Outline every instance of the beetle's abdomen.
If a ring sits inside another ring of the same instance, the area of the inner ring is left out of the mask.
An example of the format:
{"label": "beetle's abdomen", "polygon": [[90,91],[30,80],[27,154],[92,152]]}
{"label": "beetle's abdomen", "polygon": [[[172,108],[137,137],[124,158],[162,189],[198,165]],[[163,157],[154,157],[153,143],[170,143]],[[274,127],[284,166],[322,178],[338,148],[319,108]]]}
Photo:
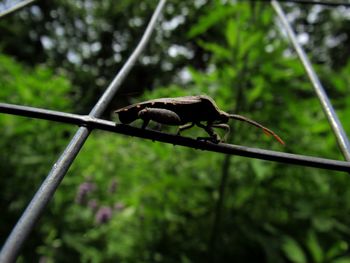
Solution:
{"label": "beetle's abdomen", "polygon": [[180,117],[174,112],[173,111],[161,108],[145,108],[138,113],[139,118],[143,119],[144,120],[151,120],[162,124],[169,125],[181,125],[182,123]]}

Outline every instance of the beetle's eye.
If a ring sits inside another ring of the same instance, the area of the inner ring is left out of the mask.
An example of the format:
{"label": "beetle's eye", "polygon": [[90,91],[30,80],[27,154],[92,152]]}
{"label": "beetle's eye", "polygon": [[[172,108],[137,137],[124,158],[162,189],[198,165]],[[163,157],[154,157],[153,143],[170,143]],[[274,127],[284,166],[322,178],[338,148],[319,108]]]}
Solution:
{"label": "beetle's eye", "polygon": [[129,111],[125,111],[127,112],[119,112],[119,119],[122,123],[127,124],[131,123],[132,122],[137,119],[137,115],[133,114],[133,112]]}

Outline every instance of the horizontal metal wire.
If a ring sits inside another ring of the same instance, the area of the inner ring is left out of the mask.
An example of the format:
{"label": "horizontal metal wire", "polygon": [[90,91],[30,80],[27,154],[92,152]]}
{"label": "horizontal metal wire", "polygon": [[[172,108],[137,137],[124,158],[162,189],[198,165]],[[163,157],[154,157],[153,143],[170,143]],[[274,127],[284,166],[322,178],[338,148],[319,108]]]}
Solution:
{"label": "horizontal metal wire", "polygon": [[[316,1],[308,0],[278,0],[279,3],[292,3],[310,5],[320,5],[332,7],[344,6],[345,7],[350,7],[350,3],[349,2],[341,1],[322,1],[314,0]],[[255,2],[271,2],[271,0],[250,0],[248,1]],[[240,0],[245,2],[247,1],[245,0]]]}
{"label": "horizontal metal wire", "polygon": [[[51,199],[60,183],[62,181],[70,166],[79,152],[90,133],[89,129],[83,126],[81,126],[77,131],[72,139],[53,167],[27,207],[6,241],[0,253],[0,263],[6,262],[14,262],[24,242],[33,228],[40,215],[42,214],[47,204]],[[142,37],[136,48],[116,76],[105,92],[90,113],[88,118],[92,118],[101,115],[125,78],[135,63],[135,62],[147,44],[154,29],[157,21],[165,4],[166,0],[160,0]]]}
{"label": "horizontal metal wire", "polygon": [[4,16],[10,15],[10,14],[15,12],[29,5],[34,3],[37,0],[25,0],[16,4],[0,13],[0,19],[6,17]]}
{"label": "horizontal metal wire", "polygon": [[121,134],[168,143],[175,145],[179,145],[202,150],[242,156],[284,163],[341,171],[346,172],[350,172],[350,163],[348,162],[334,160],[323,158],[307,156],[261,149],[243,146],[233,145],[221,143],[217,144],[180,136],[160,132],[151,130],[137,128],[127,125],[117,124],[111,121],[104,120],[86,115],[85,116],[74,114],[24,106],[0,103],[0,112],[17,115],[65,123],[74,124],[87,127],[89,129],[98,129]]}
{"label": "horizontal metal wire", "polygon": [[322,107],[324,111],[332,129],[336,137],[340,149],[344,156],[347,161],[350,161],[350,143],[348,139],[344,129],[324,89],[312,65],[302,47],[299,43],[295,34],[283,10],[277,0],[272,0],[271,2],[273,7],[278,15],[281,21],[283,26],[287,33],[304,67],[309,78],[320,101]]}
{"label": "horizontal metal wire", "polygon": [[2,111],[7,113],[50,120],[74,124],[81,126],[75,134],[73,138],[50,172],[19,220],[2,248],[0,255],[0,262],[14,262],[24,242],[56,190],[61,181],[83,145],[89,134],[91,129],[100,129],[132,136],[195,148],[199,149],[243,156],[287,163],[328,169],[349,172],[350,170],[350,164],[346,162],[314,157],[284,153],[247,147],[234,145],[209,143],[188,138],[154,131],[140,129],[125,125],[116,125],[112,122],[95,118],[101,115],[116,92],[122,81],[123,81],[147,43],[154,28],[156,20],[159,17],[166,0],[160,0],[149,24],[140,42],[137,47],[116,77],[88,116],[77,115],[22,106],[5,104],[1,104]]}

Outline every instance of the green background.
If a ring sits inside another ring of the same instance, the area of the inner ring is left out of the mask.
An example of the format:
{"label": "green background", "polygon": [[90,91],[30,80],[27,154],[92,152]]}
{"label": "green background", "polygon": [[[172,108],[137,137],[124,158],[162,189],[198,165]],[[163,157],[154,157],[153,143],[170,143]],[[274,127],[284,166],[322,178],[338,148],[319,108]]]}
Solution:
{"label": "green background", "polygon": [[[297,262],[350,262],[349,246],[350,238],[350,174],[207,152],[99,131],[93,131],[26,243],[17,262]],[[249,117],[272,129],[287,143],[283,146],[254,127],[240,122],[231,121],[230,143],[280,151],[343,160],[332,132],[303,68],[269,4],[250,1],[172,1],[166,4],[163,15],[148,46],[102,118],[118,121],[112,109],[149,99],[204,94],[211,96],[221,109]],[[87,114],[123,64],[138,42],[156,5],[155,1],[83,1],[42,1],[0,20],[0,101],[81,114]],[[51,122],[0,114],[0,209],[0,242],[4,242],[18,218],[73,135],[77,127]],[[283,4],[289,18],[318,73],[346,131],[350,135],[349,23],[348,9],[292,4]],[[182,134],[193,138],[205,135],[202,129],[194,128]],[[165,132],[176,133],[176,127],[162,127]],[[137,121],[131,125],[140,126],[141,122]]]}

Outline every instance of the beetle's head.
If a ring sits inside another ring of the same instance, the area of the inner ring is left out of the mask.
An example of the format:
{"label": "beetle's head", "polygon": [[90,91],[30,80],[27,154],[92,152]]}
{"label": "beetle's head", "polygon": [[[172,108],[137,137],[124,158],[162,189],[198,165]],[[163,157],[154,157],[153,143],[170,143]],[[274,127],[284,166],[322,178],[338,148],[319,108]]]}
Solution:
{"label": "beetle's head", "polygon": [[131,109],[127,109],[119,111],[116,112],[118,115],[120,122],[124,124],[128,124],[134,121],[138,118],[138,111],[135,111]]}

